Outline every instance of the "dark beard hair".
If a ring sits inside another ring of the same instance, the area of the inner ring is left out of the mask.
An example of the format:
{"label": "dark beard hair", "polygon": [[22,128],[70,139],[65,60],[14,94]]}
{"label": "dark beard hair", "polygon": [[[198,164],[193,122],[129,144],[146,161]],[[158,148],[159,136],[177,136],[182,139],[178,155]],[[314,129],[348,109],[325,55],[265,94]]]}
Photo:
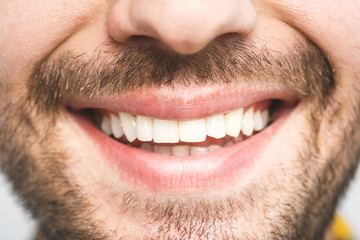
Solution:
{"label": "dark beard hair", "polygon": [[[160,87],[176,83],[189,84],[195,82],[199,84],[249,84],[260,83],[272,86],[283,85],[296,92],[304,98],[304,107],[307,106],[310,112],[308,121],[312,129],[306,151],[299,154],[304,164],[303,173],[312,172],[312,165],[320,155],[318,140],[323,113],[329,106],[330,97],[335,85],[330,64],[321,52],[309,42],[295,45],[288,55],[274,54],[265,48],[260,52],[251,44],[247,44],[237,39],[226,39],[215,42],[198,54],[184,56],[165,51],[151,43],[142,45],[137,44],[113,51],[101,50],[93,59],[85,60],[83,55],[75,56],[70,51],[53,60],[46,59],[37,65],[33,75],[26,83],[26,96],[21,96],[19,100],[14,101],[14,85],[2,90],[1,100],[0,133],[1,167],[28,208],[39,223],[39,239],[82,239],[97,240],[109,238],[97,230],[98,223],[91,219],[92,205],[76,186],[65,177],[64,172],[68,157],[64,149],[59,148],[62,144],[53,127],[57,118],[61,118],[67,98],[73,96],[83,96],[88,97],[118,94],[142,87]],[[354,130],[359,126],[360,100],[354,104],[354,114],[348,118],[347,126],[352,126],[343,133],[342,148],[334,149],[332,159],[328,160],[329,164],[315,179],[315,189],[310,188],[305,181],[299,188],[299,196],[307,200],[305,211],[298,213],[290,203],[286,210],[289,214],[275,220],[267,239],[320,239],[329,223],[339,196],[353,175],[357,164],[356,158],[359,154],[359,133]],[[219,200],[217,204],[197,203],[193,209],[183,203],[177,202],[160,205],[156,199],[147,199],[142,202],[135,200],[140,197],[135,193],[124,193],[120,198],[123,202],[123,211],[132,214],[147,211],[149,221],[168,222],[155,234],[145,239],[170,239],[169,228],[177,230],[179,236],[199,238],[199,235],[189,235],[189,231],[196,234],[195,227],[205,236],[212,236],[213,226],[216,216],[193,215],[194,208],[206,212],[207,208],[218,209],[217,216],[223,216],[225,222],[231,222],[232,216],[226,213],[230,203],[234,208],[234,214],[238,212],[239,202],[235,201],[227,204]],[[216,239],[236,239],[230,232],[223,232]],[[340,115],[341,103],[333,104],[334,117]],[[262,239],[261,236],[249,236],[248,239]],[[153,205],[150,209],[143,204],[145,201]],[[236,81],[240,75],[244,82]],[[196,226],[190,223],[194,220],[198,222]],[[352,140],[354,145],[348,146]]]}
{"label": "dark beard hair", "polygon": [[303,43],[295,43],[290,55],[286,55],[268,50],[265,46],[259,51],[253,42],[246,43],[238,38],[219,39],[200,52],[192,55],[182,55],[164,50],[154,43],[143,41],[130,44],[121,48],[113,45],[103,45],[99,47],[100,50],[89,59],[85,54],[76,55],[70,52],[62,54],[53,60],[46,59],[38,65],[31,79],[28,83],[28,101],[41,111],[46,111],[48,115],[56,112],[58,108],[65,104],[68,97],[82,97],[89,98],[97,96],[115,95],[141,88],[158,88],[180,84],[187,86],[191,84],[208,85],[213,84],[220,85],[231,84],[245,86],[260,86],[265,84],[271,88],[286,87],[293,92],[302,96],[310,96],[321,102],[325,107],[327,98],[335,83],[330,65],[324,55],[309,42]]}

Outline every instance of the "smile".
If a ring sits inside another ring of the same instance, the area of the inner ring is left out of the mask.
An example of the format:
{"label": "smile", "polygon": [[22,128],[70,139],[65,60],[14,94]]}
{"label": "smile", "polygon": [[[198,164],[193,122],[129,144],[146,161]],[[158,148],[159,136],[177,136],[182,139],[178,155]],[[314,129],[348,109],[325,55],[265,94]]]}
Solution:
{"label": "smile", "polygon": [[[260,104],[249,107],[237,109],[224,114],[219,114],[200,119],[190,120],[169,120],[159,119],[143,116],[136,116],[121,112],[117,113],[110,113],[103,116],[101,121],[100,128],[104,133],[130,146],[139,147],[146,150],[166,155],[170,155],[178,157],[183,157],[191,155],[196,155],[219,149],[223,147],[230,146],[240,141],[256,132],[260,131],[266,127],[269,121],[269,112],[268,108],[264,109],[259,108]],[[261,104],[264,106],[268,105],[266,102]]]}
{"label": "smile", "polygon": [[262,91],[257,90],[255,94],[248,89],[245,95],[242,90],[224,92],[214,89],[200,93],[193,89],[193,94],[191,98],[185,98],[181,95],[172,95],[159,91],[151,93],[135,92],[124,94],[117,98],[81,99],[72,99],[70,113],[85,132],[96,144],[104,156],[105,161],[118,173],[119,177],[127,179],[130,183],[157,191],[180,190],[218,187],[228,185],[234,178],[238,178],[250,170],[263,151],[296,105],[297,97],[290,92],[282,90]]}

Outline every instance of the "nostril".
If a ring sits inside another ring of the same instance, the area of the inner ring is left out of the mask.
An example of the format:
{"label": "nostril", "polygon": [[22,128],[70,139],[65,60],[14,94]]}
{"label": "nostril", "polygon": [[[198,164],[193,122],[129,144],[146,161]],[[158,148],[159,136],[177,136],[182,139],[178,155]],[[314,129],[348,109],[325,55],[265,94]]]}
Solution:
{"label": "nostril", "polygon": [[216,0],[194,0],[190,1],[176,0],[169,1],[161,0],[148,1],[132,0],[115,1],[109,12],[108,19],[108,27],[109,35],[115,40],[119,42],[129,41],[132,36],[145,36],[157,39],[173,50],[181,54],[193,54],[200,51],[219,36],[229,33],[236,33],[243,37],[254,29],[256,21],[256,14],[253,6],[250,0],[228,0],[224,1]]}

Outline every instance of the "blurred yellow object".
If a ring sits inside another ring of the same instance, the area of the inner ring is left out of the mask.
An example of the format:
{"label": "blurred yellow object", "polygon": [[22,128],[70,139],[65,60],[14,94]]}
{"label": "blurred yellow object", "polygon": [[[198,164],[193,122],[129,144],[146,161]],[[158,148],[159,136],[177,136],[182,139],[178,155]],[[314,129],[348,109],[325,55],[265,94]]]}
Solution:
{"label": "blurred yellow object", "polygon": [[334,219],[333,226],[333,233],[335,237],[336,240],[354,240],[353,237],[352,233],[348,225],[344,219],[337,214],[336,214]]}

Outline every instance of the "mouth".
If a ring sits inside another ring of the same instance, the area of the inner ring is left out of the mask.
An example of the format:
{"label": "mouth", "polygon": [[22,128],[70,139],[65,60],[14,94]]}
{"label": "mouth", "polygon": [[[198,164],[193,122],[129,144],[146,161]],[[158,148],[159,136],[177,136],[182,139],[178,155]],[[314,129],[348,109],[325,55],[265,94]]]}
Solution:
{"label": "mouth", "polygon": [[95,124],[102,132],[123,144],[130,146],[165,155],[179,157],[191,156],[205,153],[229,146],[244,140],[256,133],[264,129],[269,123],[269,113],[270,101],[264,101],[244,108],[240,108],[226,113],[221,113],[204,118],[189,120],[172,120],[160,119],[138,115],[133,115],[121,112],[115,113],[100,111],[96,113],[95,119],[102,119]]}
{"label": "mouth", "polygon": [[124,178],[128,183],[157,191],[218,188],[227,185],[237,179],[245,176],[253,167],[265,150],[267,145],[298,103],[298,96],[288,91],[282,90],[254,90],[214,88],[198,88],[179,90],[139,90],[124,94],[115,98],[94,98],[86,99],[72,98],[68,105],[69,113],[99,148],[103,155],[105,160],[123,181]]}

